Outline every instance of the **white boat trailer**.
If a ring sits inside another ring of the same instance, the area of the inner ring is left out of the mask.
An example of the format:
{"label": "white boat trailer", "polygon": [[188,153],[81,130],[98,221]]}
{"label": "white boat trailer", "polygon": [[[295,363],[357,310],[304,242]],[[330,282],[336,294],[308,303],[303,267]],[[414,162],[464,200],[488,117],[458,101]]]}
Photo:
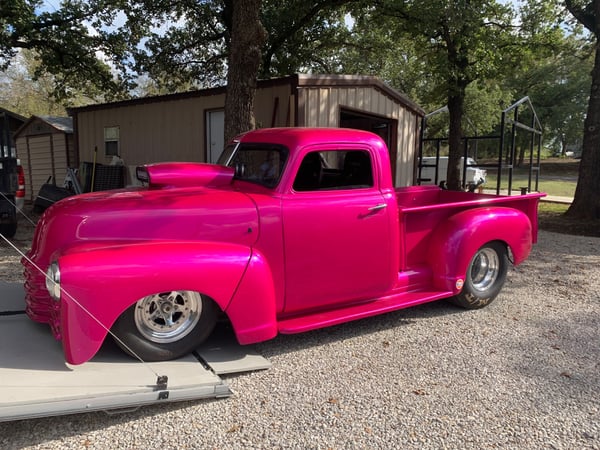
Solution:
{"label": "white boat trailer", "polygon": [[0,421],[7,421],[94,411],[126,410],[150,404],[210,398],[223,398],[232,395],[232,391],[218,375],[265,369],[270,367],[270,362],[248,347],[238,345],[231,333],[219,332],[192,354],[178,360],[158,363],[142,363],[123,354],[109,339],[97,355],[89,362],[76,366],[67,364],[64,360],[61,344],[53,338],[49,326],[32,322],[24,313],[24,292],[21,284],[0,282]]}

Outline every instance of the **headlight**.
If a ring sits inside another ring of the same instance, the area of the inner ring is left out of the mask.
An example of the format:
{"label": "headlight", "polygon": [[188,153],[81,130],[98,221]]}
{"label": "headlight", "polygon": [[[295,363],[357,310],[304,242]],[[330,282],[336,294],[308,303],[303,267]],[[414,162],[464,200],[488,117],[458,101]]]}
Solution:
{"label": "headlight", "polygon": [[56,300],[60,300],[60,271],[59,266],[57,262],[53,262],[49,267],[46,273],[46,287],[51,297]]}

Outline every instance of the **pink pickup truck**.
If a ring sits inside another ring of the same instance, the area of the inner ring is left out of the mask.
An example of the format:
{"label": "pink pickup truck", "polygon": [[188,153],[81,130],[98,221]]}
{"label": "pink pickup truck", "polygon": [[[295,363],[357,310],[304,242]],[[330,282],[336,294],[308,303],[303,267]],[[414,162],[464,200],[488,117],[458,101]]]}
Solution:
{"label": "pink pickup truck", "polygon": [[393,187],[388,149],[380,138],[368,132],[342,129],[289,129],[261,129],[242,135],[225,149],[219,165],[192,163],[159,163],[137,168],[137,176],[146,186],[80,195],[60,201],[46,211],[39,222],[28,258],[24,258],[27,313],[33,320],[50,324],[55,338],[62,340],[66,361],[76,365],[92,359],[109,332],[124,351],[145,360],[169,360],[189,353],[208,337],[220,317],[229,320],[241,345],[272,339],[279,333],[297,333],[363,318],[439,299],[446,299],[470,309],[485,307],[497,296],[505,280],[509,263],[520,264],[529,254],[537,235],[537,204],[543,193],[509,197],[442,190],[435,186]]}

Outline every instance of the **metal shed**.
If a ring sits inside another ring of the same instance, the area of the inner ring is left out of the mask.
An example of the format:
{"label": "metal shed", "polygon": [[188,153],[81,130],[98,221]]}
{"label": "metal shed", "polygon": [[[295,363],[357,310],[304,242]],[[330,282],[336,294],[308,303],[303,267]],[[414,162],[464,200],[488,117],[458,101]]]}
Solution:
{"label": "metal shed", "polygon": [[[225,88],[221,87],[196,91],[73,108],[68,111],[73,118],[77,149],[80,161],[92,161],[97,150],[97,163],[107,164],[119,155],[132,173],[134,166],[147,163],[178,160],[183,161],[216,162],[223,148]],[[311,75],[297,74],[288,77],[259,81],[255,102],[255,113],[258,127],[312,126],[325,127],[345,127],[369,130],[378,134],[389,144],[396,186],[413,185],[420,126],[424,111],[404,95],[388,86],[376,77],[347,75]]]}
{"label": "metal shed", "polygon": [[78,156],[74,144],[72,119],[68,117],[32,116],[14,134],[17,150],[17,154],[20,159],[24,169],[27,188],[26,199],[32,201],[48,178],[52,176],[57,184],[62,185],[67,172],[68,167],[76,168],[79,164]]}

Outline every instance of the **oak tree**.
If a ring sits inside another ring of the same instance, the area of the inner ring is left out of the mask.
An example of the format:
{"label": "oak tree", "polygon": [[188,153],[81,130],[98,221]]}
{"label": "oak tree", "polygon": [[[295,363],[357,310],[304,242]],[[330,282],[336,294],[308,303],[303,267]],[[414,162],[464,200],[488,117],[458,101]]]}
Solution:
{"label": "oak tree", "polygon": [[225,108],[225,141],[228,142],[238,134],[255,128],[254,107],[254,100],[256,89],[258,70],[260,65],[262,45],[266,39],[266,33],[261,23],[259,15],[261,0],[235,0],[233,4],[230,51],[228,61],[228,68]]}
{"label": "oak tree", "polygon": [[0,69],[7,69],[20,49],[35,51],[39,64],[33,76],[38,77],[45,73],[53,75],[56,83],[53,95],[58,98],[66,98],[72,95],[73,90],[85,90],[91,96],[101,96],[106,99],[125,96],[129,87],[127,74],[124,70],[128,44],[134,36],[113,26],[118,14],[120,4],[126,2],[119,0],[115,0],[111,3],[103,0],[73,0],[62,3],[60,9],[52,11],[44,11],[40,9],[43,3],[39,0],[12,0],[0,2]]}
{"label": "oak tree", "polygon": [[511,57],[510,47],[515,47],[512,32],[513,11],[510,7],[494,0],[462,0],[458,1],[432,0],[424,3],[413,0],[378,0],[369,14],[395,31],[400,36],[411,36],[419,42],[420,55],[430,72],[434,74],[433,78],[435,85],[429,85],[430,89],[443,92],[449,112],[449,151],[447,180],[448,188],[456,190],[460,189],[460,165],[462,153],[461,140],[464,134],[462,127],[467,87],[476,80],[483,81],[494,76],[501,64],[508,64]]}
{"label": "oak tree", "polygon": [[593,68],[591,73],[592,77],[590,95],[587,107],[587,112],[584,123],[583,144],[577,185],[573,202],[567,212],[568,216],[585,219],[600,219],[600,213],[600,70],[600,0],[565,0],[566,5],[571,13],[595,38],[595,51]]}

